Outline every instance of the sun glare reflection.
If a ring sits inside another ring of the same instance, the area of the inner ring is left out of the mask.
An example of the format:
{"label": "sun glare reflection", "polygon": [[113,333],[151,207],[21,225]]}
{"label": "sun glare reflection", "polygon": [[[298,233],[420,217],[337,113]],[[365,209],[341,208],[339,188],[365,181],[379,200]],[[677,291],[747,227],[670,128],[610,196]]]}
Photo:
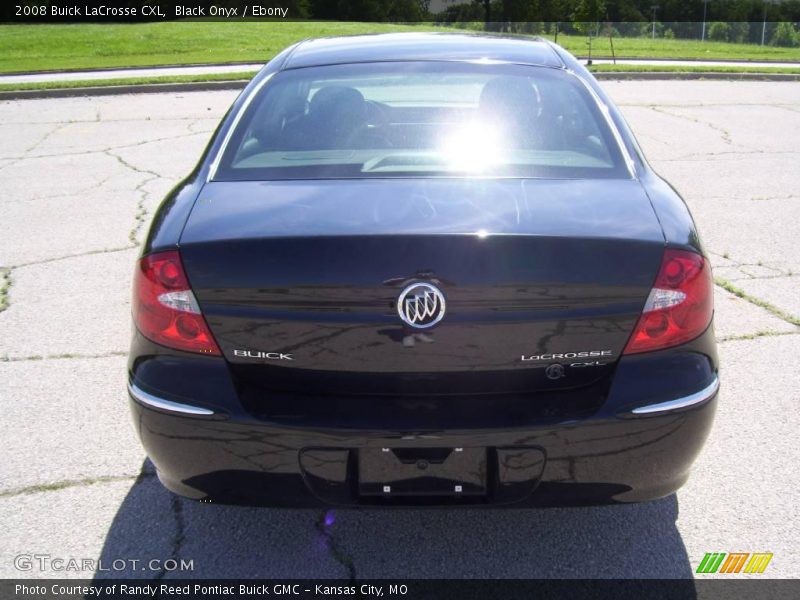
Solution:
{"label": "sun glare reflection", "polygon": [[460,126],[444,139],[440,146],[440,151],[452,170],[475,173],[480,173],[504,161],[504,151],[501,136],[497,129],[483,123],[471,122]]}

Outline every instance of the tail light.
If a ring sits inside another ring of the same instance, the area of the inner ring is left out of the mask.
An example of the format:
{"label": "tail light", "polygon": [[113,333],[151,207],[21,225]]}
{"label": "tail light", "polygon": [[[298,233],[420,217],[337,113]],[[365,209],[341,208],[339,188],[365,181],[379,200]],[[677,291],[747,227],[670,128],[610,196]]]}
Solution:
{"label": "tail light", "polygon": [[699,336],[710,324],[713,312],[713,298],[712,281],[709,264],[701,255],[686,251],[667,249],[664,253],[660,269],[653,288],[649,295],[641,316],[625,349],[623,354],[633,354],[671,347],[687,342]]}
{"label": "tail light", "polygon": [[190,287],[182,265],[180,254],[176,251],[167,251],[143,257],[138,263],[134,279],[133,319],[138,329],[146,337],[155,342],[174,349],[213,355],[221,355],[220,351],[202,315],[198,304]]}

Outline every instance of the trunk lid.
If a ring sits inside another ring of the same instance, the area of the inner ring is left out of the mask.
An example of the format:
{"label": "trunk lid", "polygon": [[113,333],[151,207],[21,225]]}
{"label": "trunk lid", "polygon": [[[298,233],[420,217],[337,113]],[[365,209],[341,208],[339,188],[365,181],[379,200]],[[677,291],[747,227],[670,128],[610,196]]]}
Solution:
{"label": "trunk lid", "polygon": [[[209,326],[238,378],[273,392],[397,395],[522,393],[576,388],[598,382],[611,372],[641,312],[660,262],[665,239],[643,188],[633,180],[554,181],[522,180],[375,180],[252,182],[213,182],[204,188],[189,218],[181,240],[181,251],[188,276]],[[429,282],[440,289],[446,300],[446,312],[439,325],[407,340],[415,332],[399,319],[396,303],[403,289],[414,282]]]}

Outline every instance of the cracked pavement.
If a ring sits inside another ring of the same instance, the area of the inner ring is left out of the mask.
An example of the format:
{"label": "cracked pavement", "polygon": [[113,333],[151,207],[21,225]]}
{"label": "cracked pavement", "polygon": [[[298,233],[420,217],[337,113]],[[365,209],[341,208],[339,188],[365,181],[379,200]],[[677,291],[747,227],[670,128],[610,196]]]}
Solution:
{"label": "cracked pavement", "polygon": [[[716,272],[716,332],[720,342],[723,388],[715,427],[687,485],[672,497],[640,505],[524,511],[466,510],[281,510],[200,504],[173,497],[160,486],[136,438],[128,413],[125,388],[132,267],[148,222],[164,194],[190,170],[236,92],[177,93],[0,102],[0,224],[0,399],[4,416],[0,424],[0,520],[4,533],[0,549],[0,576],[265,577],[690,577],[705,552],[774,552],[768,572],[771,577],[800,577],[800,493],[797,489],[800,376],[794,358],[800,350],[800,82],[610,81],[603,83],[624,112],[654,167],[684,194],[694,214]],[[192,573],[155,571],[90,572],[16,571],[12,558],[21,553],[97,559],[193,559]]]}

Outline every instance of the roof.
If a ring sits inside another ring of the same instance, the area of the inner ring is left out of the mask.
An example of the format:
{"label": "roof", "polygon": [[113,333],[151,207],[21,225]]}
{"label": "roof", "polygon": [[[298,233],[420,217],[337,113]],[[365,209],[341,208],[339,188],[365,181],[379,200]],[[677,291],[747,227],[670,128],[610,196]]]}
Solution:
{"label": "roof", "polygon": [[515,38],[475,34],[437,33],[421,33],[411,32],[310,39],[299,44],[289,56],[282,68],[287,69],[325,65],[370,62],[403,61],[470,61],[483,60],[561,68],[564,64],[549,43],[537,38]]}

